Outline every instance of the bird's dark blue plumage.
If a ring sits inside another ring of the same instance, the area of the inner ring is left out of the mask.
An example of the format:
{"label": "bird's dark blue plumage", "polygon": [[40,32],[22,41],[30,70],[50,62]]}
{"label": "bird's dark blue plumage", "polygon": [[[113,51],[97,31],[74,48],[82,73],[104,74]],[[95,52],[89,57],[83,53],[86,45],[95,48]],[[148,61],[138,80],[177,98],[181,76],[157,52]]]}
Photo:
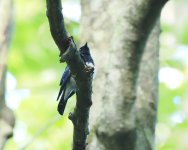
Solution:
{"label": "bird's dark blue plumage", "polygon": [[[70,97],[76,93],[76,84],[74,79],[71,75],[71,73],[68,65],[67,65],[63,74],[60,83],[60,87],[61,85],[57,99],[57,101],[60,97],[60,101],[58,105],[58,112],[62,115],[63,115],[67,102]],[[87,69],[94,69],[94,63],[92,58],[90,54],[89,47],[88,49],[87,42],[85,45],[81,47],[79,51],[80,53],[80,55],[83,60],[85,64]]]}
{"label": "bird's dark blue plumage", "polygon": [[75,94],[76,90],[76,85],[74,80],[71,76],[70,70],[68,66],[66,66],[66,67],[60,82],[60,87],[61,85],[57,99],[57,101],[60,97],[60,101],[58,105],[58,110],[59,114],[63,115],[65,107],[69,98],[73,95]]}
{"label": "bird's dark blue plumage", "polygon": [[94,62],[91,56],[89,48],[87,45],[87,42],[85,45],[81,47],[79,51],[80,51],[80,54],[86,65],[91,66],[89,67],[94,67]]}
{"label": "bird's dark blue plumage", "polygon": [[57,99],[58,100],[66,84],[70,77],[70,70],[68,66],[66,66],[65,70],[60,81],[60,86],[61,86]]}

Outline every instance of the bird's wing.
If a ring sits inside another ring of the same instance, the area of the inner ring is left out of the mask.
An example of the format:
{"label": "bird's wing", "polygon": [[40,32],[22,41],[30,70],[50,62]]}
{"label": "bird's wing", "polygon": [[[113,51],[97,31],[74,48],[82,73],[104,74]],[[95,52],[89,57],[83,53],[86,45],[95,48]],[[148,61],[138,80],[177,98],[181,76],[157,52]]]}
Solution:
{"label": "bird's wing", "polygon": [[68,100],[71,96],[75,94],[76,90],[76,85],[75,81],[71,76],[65,85],[64,89],[62,91],[63,93],[61,95],[60,101],[58,105],[58,110],[59,114],[63,115],[64,110],[66,106]]}
{"label": "bird's wing", "polygon": [[60,81],[60,85],[62,86],[63,85],[67,82],[68,78],[70,78],[70,70],[68,65],[67,65],[64,72]]}
{"label": "bird's wing", "polygon": [[60,82],[60,86],[61,86],[58,94],[57,101],[61,95],[63,91],[64,89],[65,91],[65,87],[67,83],[70,79],[71,73],[70,75],[70,70],[68,66],[67,65],[63,74]]}
{"label": "bird's wing", "polygon": [[57,101],[58,101],[61,94],[62,94],[63,90],[65,90],[65,85],[61,86],[58,94]]}
{"label": "bird's wing", "polygon": [[58,111],[60,115],[63,115],[64,113],[65,108],[68,100],[71,96],[75,94],[75,91],[73,90],[69,93],[68,98],[67,96],[64,100],[64,93],[66,92],[64,92],[58,105]]}

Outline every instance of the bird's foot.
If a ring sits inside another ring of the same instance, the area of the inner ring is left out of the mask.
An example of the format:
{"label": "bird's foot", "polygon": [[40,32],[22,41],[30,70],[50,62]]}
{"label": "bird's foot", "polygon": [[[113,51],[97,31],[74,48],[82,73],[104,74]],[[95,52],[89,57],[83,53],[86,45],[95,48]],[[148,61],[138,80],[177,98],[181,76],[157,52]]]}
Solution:
{"label": "bird's foot", "polygon": [[85,66],[84,71],[87,73],[93,73],[94,69],[93,67],[89,66]]}

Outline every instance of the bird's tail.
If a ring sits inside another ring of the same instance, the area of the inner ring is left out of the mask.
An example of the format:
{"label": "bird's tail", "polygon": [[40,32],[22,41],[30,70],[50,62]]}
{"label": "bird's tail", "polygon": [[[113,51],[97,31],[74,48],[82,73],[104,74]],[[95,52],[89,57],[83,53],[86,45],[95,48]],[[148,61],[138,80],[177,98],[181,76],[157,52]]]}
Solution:
{"label": "bird's tail", "polygon": [[63,115],[64,113],[65,108],[68,100],[71,96],[75,94],[75,91],[73,91],[75,90],[71,91],[67,96],[64,91],[61,98],[61,99],[58,105],[58,111],[60,115]]}
{"label": "bird's tail", "polygon": [[58,94],[57,101],[59,100],[60,96],[62,93],[64,89],[64,86],[61,86]]}
{"label": "bird's tail", "polygon": [[61,101],[63,102],[60,101],[58,105],[58,109],[57,109],[60,115],[63,115],[64,113],[65,107],[67,103],[67,99],[66,101]]}

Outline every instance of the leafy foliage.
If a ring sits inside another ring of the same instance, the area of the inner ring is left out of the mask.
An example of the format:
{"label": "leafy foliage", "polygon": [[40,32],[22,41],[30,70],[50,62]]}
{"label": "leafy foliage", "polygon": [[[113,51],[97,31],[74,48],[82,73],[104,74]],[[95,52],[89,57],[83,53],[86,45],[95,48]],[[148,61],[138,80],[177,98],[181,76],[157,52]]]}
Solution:
{"label": "leafy foliage", "polygon": [[[65,67],[65,64],[59,64],[59,51],[54,42],[50,34],[47,18],[45,13],[46,9],[45,1],[39,1],[35,0],[31,1],[19,0],[15,0],[15,27],[11,49],[8,62],[9,72],[17,79],[17,85],[15,91],[26,89],[30,91],[28,96],[24,97],[18,107],[15,111],[17,122],[16,124],[14,137],[7,143],[5,148],[7,150],[24,148],[28,149],[56,149],[54,150],[62,149],[67,150],[71,148],[72,134],[72,123],[67,118],[67,113],[71,110],[66,110],[65,116],[60,117],[57,112],[57,105],[56,98],[59,87],[59,82],[63,71]],[[69,32],[74,35],[76,41],[77,41],[79,32],[79,24],[76,22],[66,18],[66,24]],[[75,97],[74,96],[68,105],[69,109],[72,109]],[[10,99],[16,103],[20,103],[15,99]]]}
{"label": "leafy foliage", "polygon": [[[163,79],[160,83],[160,95],[158,120],[157,129],[157,136],[156,141],[158,150],[173,150],[188,149],[188,144],[185,139],[187,139],[186,133],[188,124],[186,107],[188,106],[187,99],[188,98],[187,91],[187,86],[188,82],[186,78],[187,74],[187,70],[188,63],[187,59],[188,53],[188,45],[187,38],[188,34],[186,26],[188,22],[185,18],[187,18],[186,14],[180,17],[176,16],[183,13],[186,10],[184,6],[187,4],[184,0],[173,2],[169,2],[164,9],[164,13],[162,15],[162,24],[161,45],[161,49],[160,54],[161,58],[160,60],[161,66],[161,70],[165,68],[169,68],[169,71],[162,75],[167,79]],[[159,73],[159,79],[161,79],[162,74],[161,77]]]}
{"label": "leafy foliage", "polygon": [[[21,0],[15,0],[15,30],[8,62],[9,71],[16,79],[18,83],[16,87],[15,92],[21,89],[28,89],[31,93],[22,100],[19,106],[15,110],[17,122],[14,137],[7,144],[5,148],[6,150],[19,149],[24,147],[30,150],[52,149],[56,150],[60,149],[67,150],[71,149],[72,133],[72,126],[71,122],[67,120],[67,114],[63,117],[59,117],[55,107],[57,107],[56,98],[59,87],[58,88],[59,81],[65,66],[64,64],[60,64],[58,58],[59,52],[52,39],[49,30],[49,26],[45,12],[46,10],[45,2],[36,0],[29,1]],[[176,72],[165,72],[166,79],[160,81],[160,92],[159,111],[157,129],[157,136],[156,141],[158,150],[175,150],[188,149],[187,136],[188,121],[186,117],[188,113],[187,109],[188,105],[187,100],[188,97],[187,90],[188,81],[186,77],[188,72],[188,63],[187,59],[188,53],[188,31],[187,26],[188,22],[185,18],[187,17],[187,13],[183,13],[185,4],[187,4],[185,0],[174,1],[169,2],[166,7],[170,7],[167,12],[171,14],[176,11],[181,14],[177,17],[174,13],[174,20],[168,22],[169,16],[162,20],[161,51],[160,57],[161,69],[168,68],[174,69]],[[68,32],[74,35],[76,41],[78,41],[79,27],[79,23],[66,18],[66,21]],[[72,109],[75,97],[68,103],[69,109]],[[18,103],[15,96],[12,100],[11,98],[12,103]],[[176,84],[176,86],[168,86],[171,84]],[[172,75],[177,72],[177,77]]]}

